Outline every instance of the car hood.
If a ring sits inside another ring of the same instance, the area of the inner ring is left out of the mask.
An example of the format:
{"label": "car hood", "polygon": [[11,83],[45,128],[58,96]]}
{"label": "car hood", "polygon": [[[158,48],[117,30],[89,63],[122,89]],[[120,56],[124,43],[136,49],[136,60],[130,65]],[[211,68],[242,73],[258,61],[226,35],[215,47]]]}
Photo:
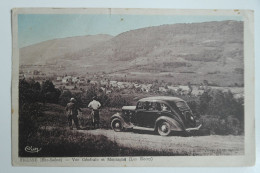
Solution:
{"label": "car hood", "polygon": [[136,108],[136,106],[124,106],[123,105],[122,110],[130,110],[134,111]]}

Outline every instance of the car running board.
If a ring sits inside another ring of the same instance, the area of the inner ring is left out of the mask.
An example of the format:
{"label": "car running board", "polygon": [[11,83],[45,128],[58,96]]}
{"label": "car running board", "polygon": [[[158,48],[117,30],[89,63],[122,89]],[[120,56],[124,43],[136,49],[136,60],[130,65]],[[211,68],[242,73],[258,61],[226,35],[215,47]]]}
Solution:
{"label": "car running board", "polygon": [[202,125],[201,123],[200,125],[194,128],[190,128],[184,129],[188,132],[191,131],[195,131],[200,129]]}
{"label": "car running board", "polygon": [[150,131],[154,131],[154,129],[152,128],[141,127],[137,126],[133,126],[133,129],[136,130],[143,130]]}

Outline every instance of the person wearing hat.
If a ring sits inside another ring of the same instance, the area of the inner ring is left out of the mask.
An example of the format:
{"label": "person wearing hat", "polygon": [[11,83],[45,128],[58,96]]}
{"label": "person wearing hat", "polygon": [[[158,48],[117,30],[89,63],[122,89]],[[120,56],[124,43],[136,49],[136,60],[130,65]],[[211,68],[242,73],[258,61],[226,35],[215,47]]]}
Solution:
{"label": "person wearing hat", "polygon": [[88,106],[88,107],[92,109],[91,116],[92,114],[92,124],[94,129],[97,124],[97,128],[99,128],[99,119],[100,121],[99,113],[99,109],[101,106],[100,102],[98,102],[96,96],[94,96],[93,99],[94,100],[90,102]]}
{"label": "person wearing hat", "polygon": [[67,105],[65,109],[67,113],[68,117],[68,121],[70,129],[72,130],[73,128],[72,124],[72,120],[74,121],[74,125],[75,124],[77,129],[80,130],[81,128],[79,127],[78,116],[77,118],[78,112],[78,111],[82,112],[82,111],[78,106],[76,102],[76,99],[75,98],[71,98],[69,103]]}

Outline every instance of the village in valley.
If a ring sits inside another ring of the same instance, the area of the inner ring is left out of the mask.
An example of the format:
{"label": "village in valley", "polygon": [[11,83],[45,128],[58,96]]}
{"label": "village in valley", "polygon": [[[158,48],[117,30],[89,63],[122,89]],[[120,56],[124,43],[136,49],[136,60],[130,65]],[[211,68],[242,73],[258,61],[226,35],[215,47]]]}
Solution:
{"label": "village in valley", "polygon": [[191,84],[189,81],[186,85],[184,84],[173,84],[173,82],[169,82],[162,80],[154,79],[156,80],[141,80],[137,79],[127,78],[127,74],[122,77],[116,77],[110,74],[106,74],[105,72],[95,73],[86,73],[86,75],[79,75],[75,73],[59,75],[55,73],[44,73],[40,71],[37,65],[33,68],[29,65],[23,65],[20,70],[19,79],[25,79],[28,81],[32,80],[36,82],[42,83],[43,81],[50,80],[54,84],[56,88],[63,92],[64,91],[68,90],[73,93],[79,93],[84,92],[88,90],[90,86],[96,87],[100,93],[103,93],[108,95],[114,92],[119,92],[125,95],[136,93],[153,94],[158,95],[156,94],[183,96],[201,96],[202,93],[206,91],[207,92],[213,89],[217,89],[226,92],[231,91],[234,95],[234,97],[239,98],[243,97],[243,92],[244,88],[237,86],[229,86],[225,87],[215,86],[211,85],[207,80],[200,81],[200,83],[196,84]]}

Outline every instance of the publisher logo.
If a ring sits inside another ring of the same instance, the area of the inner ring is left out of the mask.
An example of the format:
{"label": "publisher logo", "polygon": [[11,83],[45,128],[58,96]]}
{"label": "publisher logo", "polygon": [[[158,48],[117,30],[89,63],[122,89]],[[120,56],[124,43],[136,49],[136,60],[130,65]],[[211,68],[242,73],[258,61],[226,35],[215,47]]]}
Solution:
{"label": "publisher logo", "polygon": [[37,152],[41,151],[41,148],[30,146],[26,146],[25,149],[26,152],[33,153],[39,153]]}

